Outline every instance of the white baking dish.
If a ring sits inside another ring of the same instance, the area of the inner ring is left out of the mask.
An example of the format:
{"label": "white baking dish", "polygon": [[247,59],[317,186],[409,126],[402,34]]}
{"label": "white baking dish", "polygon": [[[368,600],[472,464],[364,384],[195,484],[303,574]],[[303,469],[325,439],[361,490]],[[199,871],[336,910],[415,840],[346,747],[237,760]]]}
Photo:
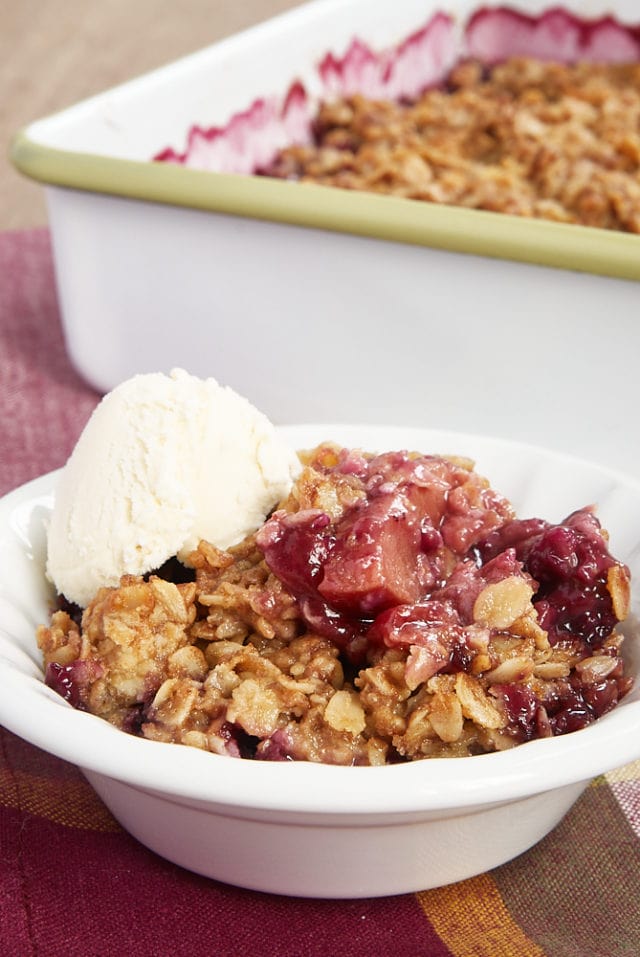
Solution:
{"label": "white baking dish", "polygon": [[[638,408],[635,384],[640,338],[640,236],[272,180],[233,173],[209,172],[150,161],[167,144],[182,150],[192,124],[221,125],[262,97],[284,98],[294,80],[301,80],[311,97],[321,95],[317,64],[329,52],[340,58],[356,36],[376,51],[392,47],[441,12],[454,17],[454,40],[478,4],[457,0],[316,0],[265,24],[28,127],[15,140],[12,158],[21,171],[47,184],[54,253],[65,332],[72,360],[91,384],[104,391],[133,374],[180,365],[199,375],[211,375],[241,391],[276,421],[352,420],[405,423],[482,432],[545,444],[640,472],[640,453],[628,439],[629,421]],[[574,14],[593,19],[612,13],[624,24],[640,22],[635,0],[583,1],[564,4]],[[535,16],[551,5],[538,0],[519,0],[509,6]]]}

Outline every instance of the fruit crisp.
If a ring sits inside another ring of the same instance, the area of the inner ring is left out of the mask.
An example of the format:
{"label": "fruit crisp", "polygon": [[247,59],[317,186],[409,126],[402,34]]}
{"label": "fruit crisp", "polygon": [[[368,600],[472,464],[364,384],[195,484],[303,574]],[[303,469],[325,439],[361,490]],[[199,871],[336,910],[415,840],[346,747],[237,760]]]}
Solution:
{"label": "fruit crisp", "polygon": [[100,589],[84,612],[61,599],[48,627],[37,629],[49,684],[74,706],[100,716],[129,733],[157,741],[176,742],[220,754],[263,760],[301,760],[348,765],[376,765],[436,757],[470,756],[580,729],[614,707],[631,686],[621,655],[622,635],[615,629],[629,608],[629,570],[609,554],[606,534],[590,506],[572,513],[560,524],[516,517],[510,503],[476,472],[470,460],[404,452],[369,454],[325,444],[300,456],[304,467],[290,494],[255,533],[225,552],[203,541],[183,566],[174,560],[146,577],[124,576],[118,587]]}
{"label": "fruit crisp", "polygon": [[286,147],[261,173],[271,176],[434,202],[629,232],[640,233],[640,64],[580,63],[569,65],[520,57],[489,68],[472,61],[457,64],[441,87],[429,89],[411,102],[372,100],[358,94],[321,105],[315,120],[312,144]]}

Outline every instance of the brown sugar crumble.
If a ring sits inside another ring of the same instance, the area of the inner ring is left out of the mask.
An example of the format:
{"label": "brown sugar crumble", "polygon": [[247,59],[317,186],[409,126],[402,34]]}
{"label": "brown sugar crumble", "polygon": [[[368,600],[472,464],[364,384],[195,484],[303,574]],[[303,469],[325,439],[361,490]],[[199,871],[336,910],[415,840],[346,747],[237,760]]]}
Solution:
{"label": "brown sugar crumble", "polygon": [[490,69],[470,60],[456,65],[441,88],[427,90],[414,102],[375,101],[358,95],[322,104],[315,119],[313,145],[285,147],[262,173],[270,176],[432,202],[635,233],[640,233],[640,64],[562,64],[526,58],[513,58]]}
{"label": "brown sugar crumble", "polygon": [[348,765],[378,765],[437,757],[466,757],[580,729],[613,708],[630,688],[621,653],[623,638],[616,628],[629,609],[629,571],[608,552],[607,536],[590,507],[576,511],[559,524],[516,517],[512,507],[467,460],[397,451],[375,455],[325,444],[301,456],[304,467],[289,496],[256,532],[225,552],[204,541],[189,557],[190,577],[124,576],[118,588],[101,588],[86,609],[59,608],[36,635],[44,657],[47,683],[76,707],[101,716],[123,730],[153,740],[193,746],[214,753],[261,760],[300,760]]}

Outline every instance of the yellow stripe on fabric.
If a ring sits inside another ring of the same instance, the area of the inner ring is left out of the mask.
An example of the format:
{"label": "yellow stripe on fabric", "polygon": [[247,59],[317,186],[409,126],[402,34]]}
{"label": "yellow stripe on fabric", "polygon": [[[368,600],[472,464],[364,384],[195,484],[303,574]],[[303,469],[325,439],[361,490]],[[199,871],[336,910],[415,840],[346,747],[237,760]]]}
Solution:
{"label": "yellow stripe on fabric", "polygon": [[0,769],[0,806],[25,811],[35,816],[43,818],[66,827],[103,832],[118,832],[122,829],[88,784],[83,781],[58,780],[36,776],[25,772]]}
{"label": "yellow stripe on fabric", "polygon": [[606,773],[605,777],[608,782],[613,783],[623,782],[627,781],[640,779],[640,760],[636,760],[622,767]]}
{"label": "yellow stripe on fabric", "polygon": [[589,788],[596,788],[606,786],[607,782],[606,778],[604,774],[600,774],[592,780],[589,784]]}
{"label": "yellow stripe on fabric", "polygon": [[469,880],[416,894],[419,904],[438,935],[455,957],[546,957],[545,952],[528,938],[511,916],[492,878],[486,873]]}

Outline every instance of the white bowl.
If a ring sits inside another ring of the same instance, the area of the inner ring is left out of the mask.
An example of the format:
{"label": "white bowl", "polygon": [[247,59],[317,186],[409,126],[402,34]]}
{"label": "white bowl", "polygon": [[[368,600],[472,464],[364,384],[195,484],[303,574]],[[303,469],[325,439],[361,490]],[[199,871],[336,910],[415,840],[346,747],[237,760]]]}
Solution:
{"label": "white bowl", "polygon": [[[301,763],[253,762],[210,754],[192,748],[148,741],[124,734],[97,717],[76,711],[45,685],[34,634],[37,624],[45,621],[51,594],[43,573],[47,518],[53,498],[55,472],[27,484],[0,501],[0,721],[10,730],[43,749],[78,765],[123,827],[150,849],[190,870],[234,885],[296,896],[340,898],[392,895],[437,886],[467,878],[507,861],[536,843],[557,824],[594,776],[640,757],[640,684],[616,709],[585,729],[562,737],[532,741],[505,752],[460,759],[435,759],[389,767],[340,767]],[[496,488],[510,496],[521,516],[538,515],[557,522],[573,509],[596,501],[615,555],[629,564],[633,576],[640,577],[640,483],[610,470],[553,452],[484,437],[406,428],[315,425],[282,429],[294,447],[307,447],[327,438],[373,450],[411,447],[423,451],[471,455]],[[626,654],[631,674],[640,672],[637,632],[638,594],[633,593]]]}

